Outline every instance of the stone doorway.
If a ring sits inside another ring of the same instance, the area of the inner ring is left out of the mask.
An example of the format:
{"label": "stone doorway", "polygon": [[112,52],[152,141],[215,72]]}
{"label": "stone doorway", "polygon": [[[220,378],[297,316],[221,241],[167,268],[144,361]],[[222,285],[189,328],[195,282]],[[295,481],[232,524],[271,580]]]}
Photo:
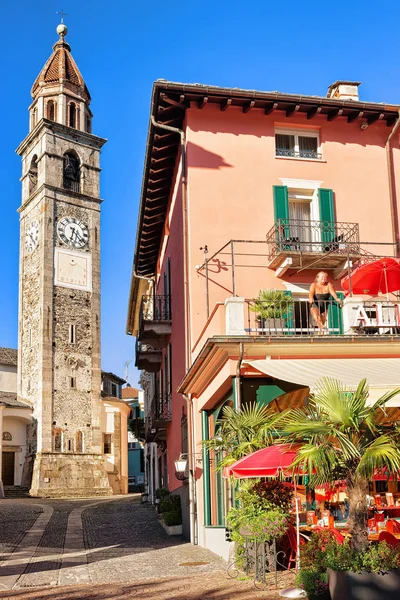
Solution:
{"label": "stone doorway", "polygon": [[14,486],[15,457],[15,452],[2,452],[2,477],[3,485],[8,486]]}

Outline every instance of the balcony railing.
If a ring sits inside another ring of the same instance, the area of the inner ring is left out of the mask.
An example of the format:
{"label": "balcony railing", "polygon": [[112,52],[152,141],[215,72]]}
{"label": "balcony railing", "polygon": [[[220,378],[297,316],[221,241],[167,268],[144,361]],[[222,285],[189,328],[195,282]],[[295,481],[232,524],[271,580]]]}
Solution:
{"label": "balcony railing", "polygon": [[136,339],[135,364],[137,368],[145,370],[152,373],[158,372],[160,370],[162,359],[162,352],[161,348],[154,348],[152,345],[141,342],[139,339]]}
{"label": "balcony railing", "polygon": [[142,298],[139,317],[141,325],[144,320],[149,321],[171,321],[171,304],[169,295],[144,295]]}
{"label": "balcony railing", "polygon": [[278,219],[274,225],[267,234],[267,241],[269,245],[269,254],[274,255],[278,252],[292,251],[299,252],[322,252],[326,253],[331,252],[346,254],[350,249],[350,253],[359,252],[360,248],[359,233],[359,227],[357,223],[342,223],[323,221],[288,219]]}
{"label": "balcony railing", "polygon": [[156,394],[153,400],[154,412],[155,417],[155,421],[162,421],[167,422],[171,421],[172,417],[171,406],[171,393],[166,392]]}
{"label": "balcony railing", "polygon": [[[245,315],[245,332],[249,335],[294,337],[295,336],[336,335],[400,335],[400,313],[398,304],[387,301],[373,300],[367,301],[351,299],[351,303],[345,303],[343,308],[333,300],[319,302],[317,306],[309,304],[308,300],[292,298],[288,297],[287,301],[277,302],[265,302],[247,301],[247,323]],[[317,308],[325,321],[324,329],[319,328],[313,314],[313,308]]]}
{"label": "balcony railing", "polygon": [[307,159],[322,160],[322,154],[315,151],[309,150],[302,150],[298,151],[286,149],[282,149],[276,148],[276,156],[281,157],[303,158]]}
{"label": "balcony railing", "polygon": [[356,260],[360,255],[359,227],[357,223],[350,223],[323,221],[288,219],[278,219],[266,235],[268,245],[269,267],[278,267],[286,257],[292,257],[293,266],[304,266],[315,259],[315,255],[324,255],[324,260],[318,262],[318,268],[326,266],[332,268],[336,266],[338,262],[342,261],[346,258]]}
{"label": "balcony railing", "polygon": [[140,341],[156,348],[161,348],[166,346],[168,338],[171,332],[171,301],[169,295],[143,295],[141,303],[139,317],[139,332],[138,337]]}

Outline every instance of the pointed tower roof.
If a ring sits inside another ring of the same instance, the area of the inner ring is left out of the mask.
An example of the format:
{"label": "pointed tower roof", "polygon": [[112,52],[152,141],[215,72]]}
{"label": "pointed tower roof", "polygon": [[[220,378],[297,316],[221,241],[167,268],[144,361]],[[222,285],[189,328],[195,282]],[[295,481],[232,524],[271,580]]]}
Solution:
{"label": "pointed tower roof", "polygon": [[71,54],[71,50],[70,45],[64,40],[68,30],[65,24],[61,23],[57,28],[57,32],[59,35],[59,40],[53,45],[53,52],[45,64],[43,68],[33,84],[31,91],[32,98],[36,99],[40,92],[45,88],[53,87],[61,84],[70,89],[85,100],[88,105],[91,99],[90,95],[82,76]]}

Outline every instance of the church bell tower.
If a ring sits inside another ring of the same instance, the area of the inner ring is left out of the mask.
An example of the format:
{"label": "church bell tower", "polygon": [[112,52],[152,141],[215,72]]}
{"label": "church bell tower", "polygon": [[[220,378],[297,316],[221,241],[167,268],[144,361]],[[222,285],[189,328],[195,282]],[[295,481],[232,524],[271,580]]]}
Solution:
{"label": "church bell tower", "polygon": [[33,406],[34,424],[28,427],[27,454],[24,470],[24,483],[30,486],[31,496],[47,497],[111,495],[102,453],[101,424],[100,316],[100,151],[106,140],[91,134],[92,114],[90,108],[90,95],[65,39],[67,28],[62,22],[57,28],[59,38],[53,47],[53,52],[34,83],[31,92],[33,101],[30,107],[30,132],[16,151],[22,158],[22,203],[20,210],[19,335],[18,353],[18,397]]}

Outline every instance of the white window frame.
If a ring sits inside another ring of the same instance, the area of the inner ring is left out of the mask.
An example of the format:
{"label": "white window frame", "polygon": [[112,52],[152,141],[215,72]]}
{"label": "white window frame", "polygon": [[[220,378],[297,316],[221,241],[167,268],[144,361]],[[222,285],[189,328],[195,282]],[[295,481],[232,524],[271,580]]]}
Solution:
{"label": "white window frame", "polygon": [[[274,134],[275,138],[275,158],[282,159],[313,161],[319,162],[323,160],[321,144],[320,145],[319,130],[303,129],[289,129],[277,127]],[[296,156],[278,156],[276,153],[276,134],[291,135],[295,137],[294,153],[300,153],[298,140],[299,136],[304,137],[311,137],[317,139],[317,154],[319,154],[319,158],[312,158]]]}

